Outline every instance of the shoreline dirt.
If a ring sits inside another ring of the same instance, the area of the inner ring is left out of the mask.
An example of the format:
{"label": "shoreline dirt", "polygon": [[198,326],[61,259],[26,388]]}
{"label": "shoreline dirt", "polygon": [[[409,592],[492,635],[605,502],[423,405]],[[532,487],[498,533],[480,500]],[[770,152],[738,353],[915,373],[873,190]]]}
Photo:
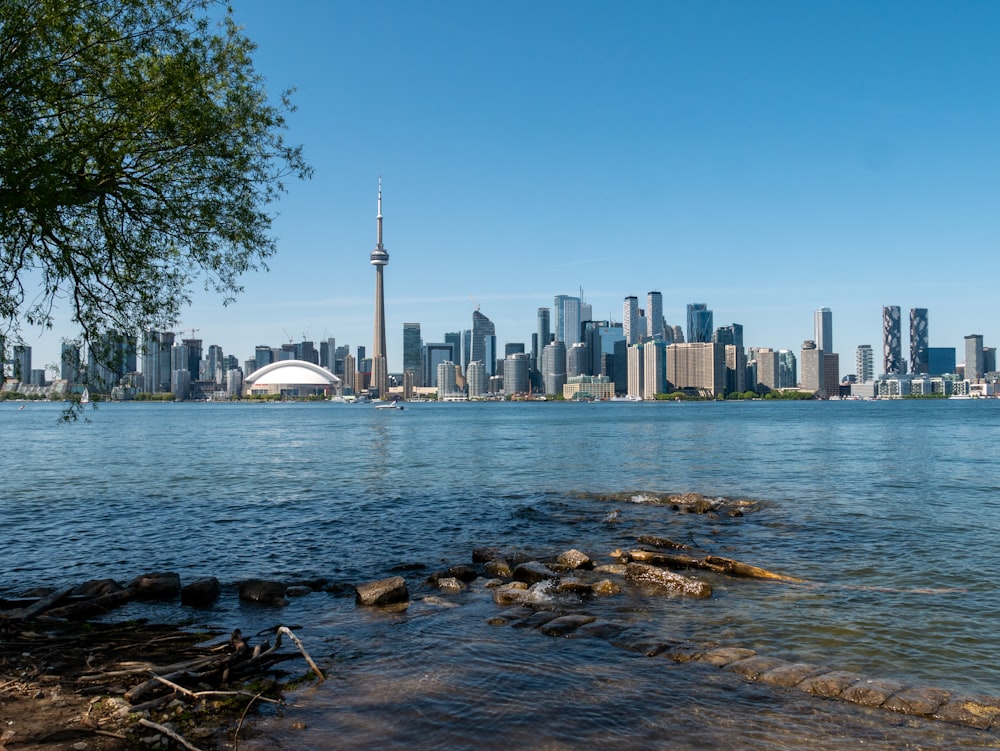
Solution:
{"label": "shoreline dirt", "polygon": [[153,701],[131,704],[122,697],[150,678],[150,668],[231,656],[236,649],[248,647],[236,633],[236,641],[219,631],[187,629],[183,626],[137,622],[115,623],[20,621],[0,621],[0,751],[120,751],[181,746],[154,725],[160,725],[201,751],[231,748],[252,733],[246,718],[255,715],[263,703],[280,701],[282,690],[292,678],[274,664],[299,654],[275,654],[255,672],[242,677],[231,677],[226,669],[218,686],[205,682],[184,688],[164,686]]}

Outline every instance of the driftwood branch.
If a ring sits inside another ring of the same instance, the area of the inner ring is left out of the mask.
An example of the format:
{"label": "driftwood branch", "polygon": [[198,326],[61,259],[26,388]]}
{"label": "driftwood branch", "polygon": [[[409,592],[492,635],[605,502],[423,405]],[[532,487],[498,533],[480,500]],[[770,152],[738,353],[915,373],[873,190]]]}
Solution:
{"label": "driftwood branch", "polygon": [[698,558],[691,556],[664,553],[639,549],[621,553],[619,557],[626,557],[631,560],[674,569],[702,569],[737,577],[750,578],[796,583],[802,583],[806,580],[780,574],[732,559],[711,555]]}
{"label": "driftwood branch", "polygon": [[286,634],[294,642],[320,682],[324,682],[325,678],[323,673],[305,649],[301,641],[291,630],[284,626],[277,628],[277,634],[276,641],[279,641],[281,634]]}
{"label": "driftwood branch", "polygon": [[190,743],[180,735],[168,728],[145,718],[140,718],[138,723],[144,726],[155,730],[160,733],[169,737],[191,751],[200,751],[202,750]]}

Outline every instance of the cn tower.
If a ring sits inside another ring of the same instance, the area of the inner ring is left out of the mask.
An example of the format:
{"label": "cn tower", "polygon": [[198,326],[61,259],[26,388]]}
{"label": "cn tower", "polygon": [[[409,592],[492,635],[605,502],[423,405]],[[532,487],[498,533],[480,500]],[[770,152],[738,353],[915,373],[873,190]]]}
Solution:
{"label": "cn tower", "polygon": [[371,388],[374,396],[381,399],[386,397],[388,393],[388,372],[386,360],[386,338],[384,308],[383,270],[389,260],[389,255],[383,246],[382,235],[382,211],[381,178],[379,178],[378,189],[377,232],[377,244],[370,257],[370,262],[376,269],[376,285],[373,351],[372,356],[372,377]]}

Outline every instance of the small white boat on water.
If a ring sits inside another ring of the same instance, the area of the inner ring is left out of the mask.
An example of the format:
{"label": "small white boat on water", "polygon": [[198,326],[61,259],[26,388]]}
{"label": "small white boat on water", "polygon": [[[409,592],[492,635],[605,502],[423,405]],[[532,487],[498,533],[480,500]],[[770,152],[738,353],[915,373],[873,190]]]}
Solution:
{"label": "small white boat on water", "polygon": [[380,403],[376,404],[375,407],[377,409],[393,409],[402,410],[404,407],[397,402],[393,401],[394,402]]}
{"label": "small white boat on water", "polygon": [[80,404],[88,404],[90,400],[89,389],[85,387],[85,388],[81,395],[80,400]]}

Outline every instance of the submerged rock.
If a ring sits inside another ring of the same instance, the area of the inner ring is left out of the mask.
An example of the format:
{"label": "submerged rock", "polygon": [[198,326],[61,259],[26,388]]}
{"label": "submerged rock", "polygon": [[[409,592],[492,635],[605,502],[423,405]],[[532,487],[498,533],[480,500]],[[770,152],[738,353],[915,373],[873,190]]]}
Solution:
{"label": "submerged rock", "polygon": [[405,580],[400,576],[392,577],[356,585],[356,602],[361,605],[368,606],[381,606],[409,602],[409,594]]}
{"label": "submerged rock", "polygon": [[661,589],[670,593],[697,598],[706,598],[711,596],[712,590],[710,585],[702,581],[688,577],[650,565],[638,563],[631,563],[627,565],[625,579],[633,584]]}
{"label": "submerged rock", "polygon": [[284,582],[258,579],[244,580],[238,584],[239,596],[240,600],[247,600],[266,605],[283,605],[287,604],[285,597],[287,586]]}
{"label": "submerged rock", "polygon": [[535,561],[529,561],[518,565],[513,572],[513,578],[518,581],[524,582],[528,584],[532,584],[543,581],[557,578],[557,574],[541,562]]}
{"label": "submerged rock", "polygon": [[216,577],[207,577],[193,582],[184,586],[181,591],[181,600],[182,604],[198,607],[209,605],[216,601],[220,595],[221,591],[220,583]]}
{"label": "submerged rock", "polygon": [[135,592],[138,599],[171,599],[178,596],[180,592],[180,575],[174,572],[157,572],[140,575],[131,581],[126,588]]}

